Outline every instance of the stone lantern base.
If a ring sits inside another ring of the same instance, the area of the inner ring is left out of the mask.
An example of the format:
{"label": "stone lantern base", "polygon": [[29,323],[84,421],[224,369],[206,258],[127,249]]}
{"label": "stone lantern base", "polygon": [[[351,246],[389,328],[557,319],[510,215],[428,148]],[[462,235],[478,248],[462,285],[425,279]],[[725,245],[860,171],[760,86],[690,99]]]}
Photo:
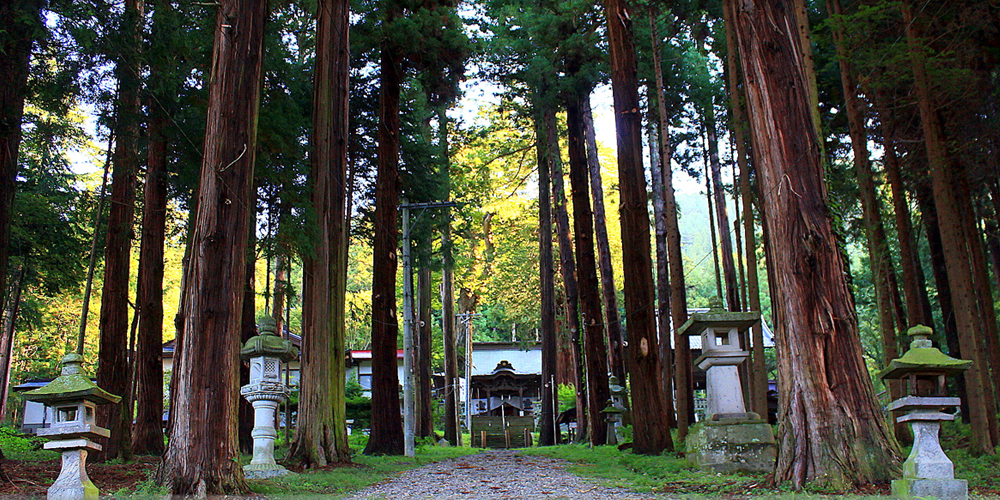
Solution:
{"label": "stone lantern base", "polygon": [[292,474],[293,473],[281,465],[275,464],[248,464],[243,467],[245,477],[249,479],[268,479]]}
{"label": "stone lantern base", "polygon": [[948,479],[904,479],[891,481],[891,490],[893,498],[904,500],[914,499],[933,498],[940,500],[963,500],[968,498],[968,488],[966,480]]}
{"label": "stone lantern base", "polygon": [[758,418],[752,419],[728,419],[724,418],[699,422],[691,427],[686,441],[687,461],[690,466],[717,473],[729,473],[738,471],[761,472],[773,472],[777,456],[777,448],[772,429],[769,423]]}

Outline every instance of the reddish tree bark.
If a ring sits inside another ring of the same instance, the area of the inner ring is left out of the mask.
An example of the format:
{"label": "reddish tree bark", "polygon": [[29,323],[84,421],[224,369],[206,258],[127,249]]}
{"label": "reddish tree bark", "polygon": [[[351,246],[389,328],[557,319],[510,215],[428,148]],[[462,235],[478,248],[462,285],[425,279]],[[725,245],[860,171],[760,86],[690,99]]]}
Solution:
{"label": "reddish tree bark", "polygon": [[658,380],[660,370],[653,305],[654,300],[646,187],[642,164],[641,129],[636,56],[628,4],[625,0],[605,0],[604,5],[607,20],[618,149],[619,178],[621,193],[620,214],[625,282],[625,299],[629,350],[628,363],[631,382],[635,453],[654,455],[673,448]]}
{"label": "reddish tree bark", "polygon": [[344,309],[346,286],[343,258],[346,226],[345,215],[348,141],[349,5],[346,0],[320,0],[317,4],[317,49],[313,96],[313,121],[310,181],[313,222],[310,226],[312,247],[303,263],[302,377],[297,427],[294,440],[289,450],[289,459],[307,467],[322,467],[331,463],[350,462],[350,452],[347,444],[344,375]]}
{"label": "reddish tree bark", "polygon": [[826,204],[826,189],[818,134],[813,133],[808,74],[803,67],[803,46],[798,42],[794,2],[783,0],[741,2],[735,11],[734,25],[753,123],[751,129],[766,217],[764,223],[771,243],[768,247],[768,264],[774,271],[772,302],[775,314],[779,365],[780,419],[779,434],[780,449],[774,480],[791,482],[799,489],[807,482],[820,482],[836,488],[886,481],[898,473],[898,449],[881,414],[862,356],[853,301],[846,280]]}
{"label": "reddish tree bark", "polygon": [[553,264],[552,229],[552,217],[550,192],[551,174],[548,137],[541,112],[537,112],[534,122],[539,173],[539,191],[538,196],[539,214],[540,329],[542,348],[542,406],[539,424],[539,446],[557,445],[558,433],[555,427],[555,421],[558,404],[555,383],[557,367],[557,335],[555,315],[555,280]]}
{"label": "reddish tree bark", "polygon": [[257,117],[259,105],[264,24],[267,17],[267,2],[248,0],[221,0],[217,14],[204,152],[199,188],[197,217],[192,242],[192,256],[185,285],[184,326],[179,359],[175,361],[175,396],[169,444],[158,474],[158,482],[167,486],[174,495],[206,495],[247,492],[238,458],[236,433],[238,369],[246,254],[253,181]]}
{"label": "reddish tree bark", "polygon": [[598,285],[597,268],[594,247],[594,217],[590,205],[590,200],[584,112],[581,95],[571,95],[566,98],[570,176],[574,218],[574,234],[581,308],[581,325],[584,331],[585,361],[588,396],[588,413],[591,445],[604,445],[607,439],[607,427],[604,423],[604,416],[601,412],[610,397],[608,378],[607,349],[605,345],[604,324]]}
{"label": "reddish tree bark", "polygon": [[166,167],[167,142],[164,133],[166,118],[158,107],[153,106],[148,130],[150,139],[144,193],[144,200],[136,301],[140,315],[137,335],[136,372],[137,380],[136,415],[132,438],[132,448],[134,453],[142,455],[161,455],[164,449],[162,425],[163,401],[162,329],[163,315],[163,287],[167,176]]}
{"label": "reddish tree bark", "polygon": [[399,157],[399,103],[402,74],[402,58],[397,47],[388,41],[383,41],[381,52],[381,76],[380,113],[378,133],[378,168],[376,186],[375,236],[373,245],[372,326],[372,409],[371,434],[364,453],[368,455],[403,455],[403,435],[398,388],[399,384],[396,361],[398,329],[396,306],[396,280],[398,235],[397,216],[400,186],[398,169]]}
{"label": "reddish tree bark", "polygon": [[116,115],[116,132],[117,140],[113,157],[112,185],[105,250],[105,273],[102,289],[98,362],[96,374],[97,384],[111,393],[123,396],[121,404],[99,406],[96,413],[97,424],[110,430],[111,436],[103,441],[103,450],[97,453],[95,459],[106,460],[120,457],[127,460],[131,455],[132,400],[128,397],[131,381],[128,351],[130,254],[135,206],[141,112],[139,68],[140,25],[143,14],[141,1],[127,0],[121,19],[122,50],[118,57],[115,72],[119,87],[119,100]]}
{"label": "reddish tree bark", "polygon": [[570,362],[567,367],[572,372],[572,383],[575,389],[577,414],[577,440],[586,436],[588,420],[581,417],[586,413],[586,397],[584,385],[582,346],[580,336],[581,327],[580,320],[579,291],[577,279],[577,272],[570,232],[570,225],[565,191],[557,125],[554,108],[550,107],[545,109],[545,121],[551,165],[552,195],[560,260],[560,271],[563,282],[565,310],[569,332]]}
{"label": "reddish tree bark", "polygon": [[622,383],[625,379],[626,371],[624,349],[614,277],[610,244],[606,224],[606,214],[604,204],[604,193],[601,177],[601,169],[599,160],[589,94],[582,99],[584,127],[586,132],[587,152],[594,219],[595,237],[599,262],[601,286],[601,294],[605,316],[605,329],[608,341],[609,369]]}

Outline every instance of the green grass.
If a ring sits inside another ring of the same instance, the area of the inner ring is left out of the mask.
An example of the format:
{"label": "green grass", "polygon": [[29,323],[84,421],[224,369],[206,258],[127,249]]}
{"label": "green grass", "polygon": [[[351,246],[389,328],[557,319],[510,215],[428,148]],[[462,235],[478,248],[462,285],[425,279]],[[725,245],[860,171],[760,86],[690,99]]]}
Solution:
{"label": "green grass", "polygon": [[57,451],[45,450],[42,447],[46,439],[22,433],[13,427],[4,426],[0,428],[0,449],[6,459],[24,461],[44,461],[57,459],[61,456]]}

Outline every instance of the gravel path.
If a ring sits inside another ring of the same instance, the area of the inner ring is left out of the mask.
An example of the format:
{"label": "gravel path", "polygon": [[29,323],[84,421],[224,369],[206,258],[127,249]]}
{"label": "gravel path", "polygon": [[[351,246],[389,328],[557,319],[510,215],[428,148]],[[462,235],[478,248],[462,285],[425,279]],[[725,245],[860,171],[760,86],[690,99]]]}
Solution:
{"label": "gravel path", "polygon": [[493,499],[516,500],[566,499],[579,500],[643,500],[656,498],[654,496],[630,492],[624,489],[603,487],[574,475],[566,470],[567,462],[545,457],[522,455],[518,452],[507,450],[493,450],[478,454],[443,461],[407,471],[395,478],[368,488],[351,497],[350,500],[459,499]]}

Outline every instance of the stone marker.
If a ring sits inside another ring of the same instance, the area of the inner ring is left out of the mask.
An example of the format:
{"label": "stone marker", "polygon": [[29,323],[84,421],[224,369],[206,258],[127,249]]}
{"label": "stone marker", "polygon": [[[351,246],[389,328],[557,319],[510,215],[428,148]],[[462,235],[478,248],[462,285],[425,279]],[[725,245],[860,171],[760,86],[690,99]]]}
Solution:
{"label": "stone marker", "polygon": [[106,392],[81,373],[82,356],[73,352],[65,356],[62,361],[61,375],[43,387],[24,393],[24,399],[41,403],[54,409],[55,420],[50,427],[37,429],[36,435],[51,439],[44,445],[45,449],[60,450],[62,454],[62,465],[60,474],[48,491],[46,496],[50,500],[98,500],[99,492],[86,473],[86,461],[89,450],[99,451],[103,448],[92,440],[110,436],[109,430],[98,426],[94,423],[96,404],[118,403],[121,398]]}
{"label": "stone marker", "polygon": [[777,450],[771,426],[756,413],[746,411],[742,388],[737,368],[750,354],[740,346],[739,334],[759,322],[759,312],[728,312],[723,308],[721,299],[715,297],[710,303],[710,311],[703,313],[694,313],[677,331],[682,335],[700,335],[703,353],[693,364],[706,372],[706,388],[708,403],[705,419],[691,427],[686,442],[687,458],[689,465],[714,472],[752,471],[773,472]]}
{"label": "stone marker", "polygon": [[961,373],[970,367],[973,362],[949,357],[933,346],[931,339],[932,329],[922,325],[917,325],[906,332],[913,338],[908,351],[902,357],[891,361],[889,365],[879,376],[884,380],[898,379],[907,381],[907,396],[894,401],[887,407],[891,411],[904,411],[908,413],[897,418],[897,422],[909,422],[915,439],[910,454],[903,465],[903,478],[892,482],[892,494],[897,499],[935,498],[942,500],[964,500],[968,498],[967,481],[954,479],[954,466],[941,447],[939,440],[940,422],[954,420],[954,415],[941,411],[946,408],[960,406],[960,398],[947,397],[944,377]]}
{"label": "stone marker", "polygon": [[289,341],[277,336],[275,321],[269,317],[263,319],[260,325],[260,334],[247,340],[241,351],[242,359],[250,361],[250,383],[241,388],[241,393],[254,407],[254,424],[252,435],[254,442],[251,463],[243,467],[246,478],[263,479],[285,475],[291,473],[286,469],[274,461],[274,441],[278,435],[274,426],[276,410],[279,404],[288,399],[288,388],[280,381],[280,363],[289,361],[298,357],[298,350]]}

